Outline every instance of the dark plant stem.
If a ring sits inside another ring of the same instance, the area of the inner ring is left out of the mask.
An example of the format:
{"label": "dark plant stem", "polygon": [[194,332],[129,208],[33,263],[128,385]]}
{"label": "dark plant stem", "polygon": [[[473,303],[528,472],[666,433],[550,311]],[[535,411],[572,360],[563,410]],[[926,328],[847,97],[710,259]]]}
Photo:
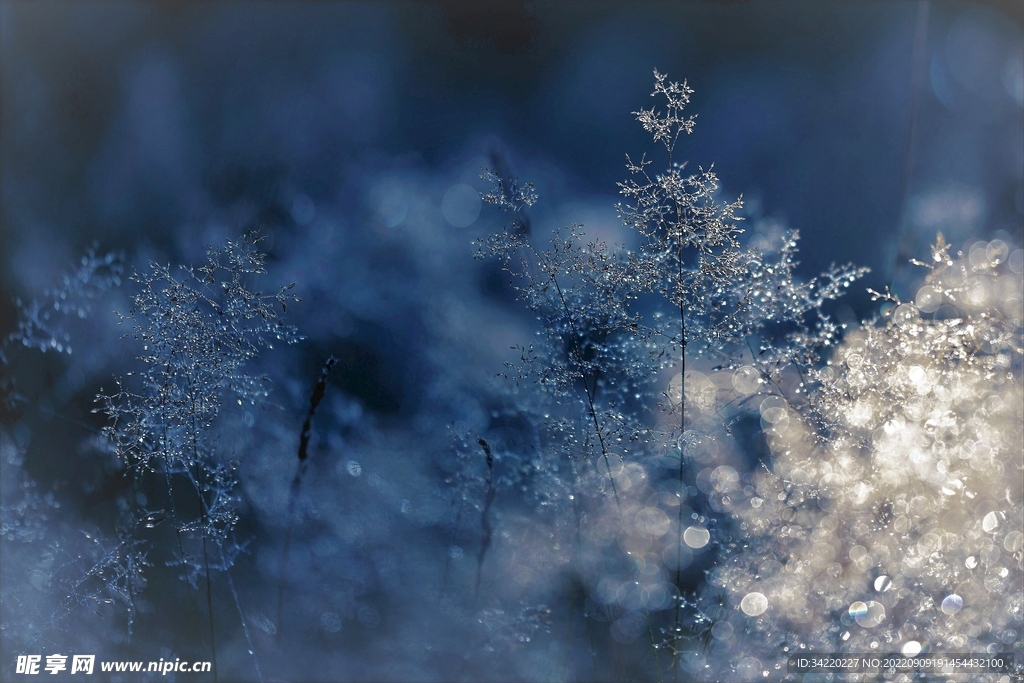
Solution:
{"label": "dark plant stem", "polygon": [[[168,491],[168,497],[171,510],[171,520],[175,527],[175,533],[178,550],[183,563],[187,566],[189,559],[185,551],[181,533],[181,528],[174,499],[174,492],[172,478],[169,471],[165,465],[164,470]],[[195,619],[198,633],[201,627],[201,617],[198,605],[192,589],[191,583],[186,579],[185,584],[191,611]],[[200,637],[200,643],[205,652],[205,640]]]}
{"label": "dark plant stem", "polygon": [[[678,683],[679,638],[681,633],[682,583],[683,504],[683,494],[685,483],[685,417],[686,328],[684,299],[682,293],[683,269],[683,245],[679,241],[677,248],[678,305],[680,326],[680,437],[678,478],[677,557],[674,581],[677,593],[675,597],[673,628],[672,666],[674,683]],[[682,226],[682,210],[678,201],[674,201],[676,216],[676,226]],[[673,150],[669,148],[669,162],[671,167]]]}
{"label": "dark plant stem", "polygon": [[198,426],[196,421],[195,388],[189,380],[189,392],[191,405],[193,464],[200,510],[200,525],[203,561],[204,566],[208,615],[211,643],[211,658],[214,683],[218,680],[218,667],[217,663],[214,616],[212,601],[212,578],[210,572],[207,543],[208,517],[208,512],[204,494],[205,484],[199,464],[198,443]]}
{"label": "dark plant stem", "polygon": [[493,475],[493,456],[490,446],[483,438],[479,438],[478,442],[485,454],[487,467],[487,476],[486,480],[487,490],[481,514],[481,546],[478,557],[476,579],[474,593],[474,604],[477,604],[482,574],[482,567],[487,552],[491,544],[492,536],[492,529],[489,517],[490,509],[496,497],[496,490]]}
{"label": "dark plant stem", "polygon": [[[622,509],[610,463],[609,453],[595,407],[594,394],[596,390],[596,377],[594,382],[595,386],[592,390],[582,366],[583,354],[580,344],[580,337],[561,288],[553,272],[550,278],[555,287],[567,319],[569,323],[578,360],[580,377],[584,387],[588,403],[588,409],[606,466],[616,505],[621,517]],[[645,623],[651,645],[659,682],[662,678],[656,643],[648,612],[644,610]]]}
{"label": "dark plant stem", "polygon": [[588,403],[588,411],[593,423],[596,435],[598,439],[601,451],[608,473],[611,486],[618,510],[621,514],[621,505],[612,471],[610,465],[610,459],[603,433],[596,411],[593,391],[588,382],[586,374],[581,365],[583,357],[582,349],[580,345],[580,337],[561,288],[555,276],[551,273],[550,278],[555,287],[567,319],[569,323],[578,361],[580,378],[583,384]]}
{"label": "dark plant stem", "polygon": [[[574,494],[570,497],[572,498],[576,524],[576,550],[577,556],[581,555],[583,542],[582,533],[582,515],[580,507],[580,497],[579,474],[576,465],[576,458],[569,456],[574,485]],[[581,582],[578,592],[582,600],[581,612],[583,617],[588,640],[590,658],[595,680],[599,677],[597,673],[596,650],[594,644],[594,638],[592,621],[586,607],[586,586]],[[569,628],[570,642],[571,638],[572,609],[575,598],[570,603]]]}
{"label": "dark plant stem", "polygon": [[306,469],[308,443],[311,435],[311,421],[325,394],[329,373],[338,360],[331,355],[325,362],[310,398],[308,411],[302,427],[298,452],[298,466],[290,487],[287,514],[287,524],[279,569],[277,605],[277,625],[276,637],[279,643],[283,629],[283,607],[287,566],[294,525],[295,507]]}
{"label": "dark plant stem", "polygon": [[[446,552],[445,563],[442,576],[442,581],[439,594],[439,599],[443,598],[447,586],[448,576],[450,571],[451,555],[450,551]],[[462,510],[460,506],[456,512],[455,522],[449,547],[450,548],[455,545],[458,538],[459,529],[461,522]],[[456,504],[453,499],[453,506]]]}
{"label": "dark plant stem", "polygon": [[[675,584],[677,593],[675,597],[674,620],[674,638],[679,639],[681,631],[682,583],[682,566],[683,520],[683,492],[685,484],[685,462],[684,458],[685,440],[685,373],[685,322],[682,322],[683,340],[681,344],[680,421],[681,425],[678,479],[679,493],[677,524],[677,556],[675,576]],[[679,655],[678,642],[673,645],[673,680],[678,682],[678,659]],[[680,317],[683,318],[682,306],[680,306]]]}

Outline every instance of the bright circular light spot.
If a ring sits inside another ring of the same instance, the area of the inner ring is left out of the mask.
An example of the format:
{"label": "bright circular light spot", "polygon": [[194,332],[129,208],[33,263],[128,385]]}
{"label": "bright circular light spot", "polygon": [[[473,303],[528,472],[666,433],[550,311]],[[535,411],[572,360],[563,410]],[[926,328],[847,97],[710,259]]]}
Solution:
{"label": "bright circular light spot", "polygon": [[1019,275],[1024,273],[1024,250],[1020,249],[1016,249],[1013,253],[1011,253],[1008,260],[1008,264],[1011,271]]}
{"label": "bright circular light spot", "polygon": [[[694,371],[687,371],[685,375],[685,396],[688,406],[694,406],[703,411],[712,408],[717,400],[718,388],[707,376],[702,373]],[[680,395],[678,389],[674,389],[676,397]]]}
{"label": "bright circular light spot", "polygon": [[893,313],[893,321],[898,325],[902,326],[911,324],[917,321],[919,317],[919,311],[916,305],[912,303],[903,303],[896,308]]}
{"label": "bright circular light spot", "polygon": [[974,569],[978,566],[978,562],[977,558],[973,556],[969,556],[965,561],[965,566],[970,569]]}
{"label": "bright circular light spot", "polygon": [[988,248],[988,243],[981,241],[977,241],[970,248],[968,256],[968,260],[974,270],[980,270],[988,267],[990,264],[987,254]]}
{"label": "bright circular light spot", "polygon": [[759,410],[762,416],[765,416],[770,411],[785,410],[788,404],[784,399],[778,396],[768,396],[759,404]]}
{"label": "bright circular light spot", "polygon": [[460,228],[467,227],[476,221],[481,211],[481,201],[479,193],[470,186],[465,184],[457,184],[450,187],[444,195],[441,206],[444,217],[452,226]]}
{"label": "bright circular light spot", "polygon": [[874,587],[877,592],[884,592],[890,590],[892,586],[892,581],[887,575],[881,575],[875,579],[874,583]]}
{"label": "bright circular light spot", "polygon": [[635,520],[637,530],[642,534],[654,537],[659,537],[665,534],[668,530],[671,523],[666,513],[656,507],[645,507],[637,513]]}
{"label": "bright circular light spot", "polygon": [[992,533],[999,527],[999,518],[996,512],[992,511],[985,515],[982,521],[982,528],[985,533]]}
{"label": "bright circular light spot", "polygon": [[744,395],[749,395],[755,393],[760,388],[760,375],[756,368],[749,366],[742,366],[734,371],[732,378],[732,385],[737,392]]}
{"label": "bright circular light spot", "polygon": [[925,285],[920,288],[917,293],[915,299],[915,303],[922,312],[929,313],[935,312],[943,302],[943,294],[940,289],[931,285]]}
{"label": "bright circular light spot", "polygon": [[1009,248],[1007,244],[1001,240],[997,239],[988,243],[986,250],[986,256],[988,260],[994,264],[1005,262],[1009,254]]}
{"label": "bright circular light spot", "polygon": [[684,542],[690,547],[696,549],[702,548],[708,544],[710,539],[710,534],[708,530],[701,526],[690,526],[684,531],[683,536]]}
{"label": "bright circular light spot", "polygon": [[956,594],[950,594],[944,598],[941,604],[941,611],[948,615],[952,615],[955,614],[961,610],[963,606],[963,601],[962,597]]}
{"label": "bright circular light spot", "polygon": [[[859,625],[865,628],[871,628],[880,624],[885,618],[885,610],[883,605],[875,601],[868,601],[867,603],[859,602],[850,606],[850,614]],[[855,615],[854,611],[855,605],[858,609]]]}
{"label": "bright circular light spot", "polygon": [[765,595],[759,592],[752,592],[745,595],[742,599],[740,605],[742,611],[747,615],[752,617],[763,614],[768,609],[768,601]]}
{"label": "bright circular light spot", "polygon": [[911,640],[905,643],[900,651],[904,656],[911,657],[918,655],[922,649],[920,642]]}

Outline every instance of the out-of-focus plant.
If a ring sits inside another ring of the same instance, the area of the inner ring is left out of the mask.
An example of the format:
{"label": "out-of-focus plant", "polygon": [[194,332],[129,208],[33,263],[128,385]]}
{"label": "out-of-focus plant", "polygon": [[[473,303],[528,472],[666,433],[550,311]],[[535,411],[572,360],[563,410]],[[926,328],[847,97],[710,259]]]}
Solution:
{"label": "out-of-focus plant", "polygon": [[[33,401],[19,391],[17,379],[24,379],[25,351],[71,356],[74,327],[69,318],[81,320],[90,316],[98,299],[121,284],[124,267],[121,255],[111,252],[98,256],[94,247],[87,251],[73,269],[61,276],[59,283],[43,290],[41,297],[14,300],[18,314],[14,329],[0,343],[0,542],[3,558],[0,631],[4,634],[5,673],[14,665],[13,654],[28,644],[42,642],[45,635],[73,608],[85,603],[92,609],[123,588],[125,573],[115,571],[106,575],[101,587],[92,579],[104,573],[112,558],[102,540],[92,533],[77,533],[70,540],[62,533],[63,501],[52,485],[44,490],[24,468],[32,433],[22,420]],[[45,420],[56,415],[79,427],[90,427],[56,412],[46,398],[36,404]],[[40,591],[50,593],[54,601],[35,604]]]}
{"label": "out-of-focus plant", "polygon": [[67,315],[83,319],[90,314],[94,300],[105,291],[120,285],[124,267],[122,259],[118,254],[110,252],[98,257],[94,248],[81,257],[80,263],[73,271],[63,275],[59,285],[45,289],[41,298],[24,301],[19,297],[15,302],[18,313],[14,329],[0,343],[0,368],[5,369],[0,376],[0,401],[7,410],[13,410],[21,400],[14,385],[14,375],[9,370],[11,348],[18,345],[43,352],[72,353],[71,334],[59,320]]}

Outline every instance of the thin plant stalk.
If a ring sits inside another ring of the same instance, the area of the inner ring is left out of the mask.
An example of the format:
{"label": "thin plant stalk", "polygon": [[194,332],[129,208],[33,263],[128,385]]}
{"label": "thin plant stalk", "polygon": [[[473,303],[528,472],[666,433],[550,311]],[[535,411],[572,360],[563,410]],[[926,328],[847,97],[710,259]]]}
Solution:
{"label": "thin plant stalk", "polygon": [[277,618],[276,640],[280,641],[283,629],[283,609],[287,567],[294,526],[295,507],[307,466],[308,446],[312,429],[312,419],[326,392],[327,381],[331,370],[337,361],[334,357],[330,356],[325,362],[309,400],[309,408],[303,424],[297,456],[298,460],[297,469],[290,486],[287,513],[288,521],[284,541],[278,575]]}

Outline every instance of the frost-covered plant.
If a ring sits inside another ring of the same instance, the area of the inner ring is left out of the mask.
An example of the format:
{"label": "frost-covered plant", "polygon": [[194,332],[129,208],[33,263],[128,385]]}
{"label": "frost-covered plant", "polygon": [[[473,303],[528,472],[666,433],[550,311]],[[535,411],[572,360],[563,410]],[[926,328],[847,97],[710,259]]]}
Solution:
{"label": "frost-covered plant", "polygon": [[79,265],[72,271],[63,275],[59,285],[45,289],[40,297],[25,301],[18,297],[15,302],[18,312],[15,327],[0,343],[0,368],[4,368],[0,381],[0,400],[9,411],[21,400],[15,388],[13,374],[6,369],[10,364],[11,347],[18,345],[43,352],[72,353],[71,334],[59,320],[68,315],[83,319],[90,314],[94,300],[109,289],[120,285],[124,267],[121,256],[112,252],[99,256],[93,248],[81,257]]}
{"label": "frost-covered plant", "polygon": [[[761,396],[760,408],[772,454],[773,470],[757,472],[748,488],[718,484],[712,494],[720,508],[736,518],[743,535],[708,579],[728,595],[732,639],[719,644],[721,658],[708,677],[754,678],[762,669],[771,677],[782,676],[788,655],[798,651],[1014,654],[1020,671],[1024,602],[1024,535],[1022,469],[1024,408],[1021,383],[1021,281],[1006,265],[1007,244],[997,240],[974,254],[952,256],[940,234],[933,251],[928,274],[913,304],[888,293],[875,295],[889,306],[882,317],[851,332],[826,365],[811,373],[809,396]],[[997,679],[998,674],[973,675],[972,680]]]}
{"label": "frost-covered plant", "polygon": [[[122,283],[123,261],[117,253],[98,255],[92,247],[72,270],[62,275],[57,285],[44,289],[40,296],[15,300],[18,314],[14,329],[0,343],[0,469],[0,553],[3,557],[0,630],[3,634],[5,673],[13,668],[13,654],[32,643],[39,643],[74,608],[83,604],[96,611],[103,602],[122,592],[128,572],[108,571],[113,555],[96,534],[75,532],[69,539],[61,526],[64,502],[54,486],[43,490],[25,468],[32,433],[19,418],[24,418],[31,400],[19,392],[16,380],[25,378],[25,351],[71,355],[74,326],[72,319],[83,320],[91,315],[98,299]],[[55,415],[48,399],[39,406],[45,416]],[[53,602],[39,601],[40,591],[56,596]],[[123,564],[130,566],[134,558],[125,557]]]}
{"label": "frost-covered plant", "polygon": [[[249,367],[263,348],[273,348],[273,343],[298,341],[296,330],[277,317],[295,298],[286,286],[269,295],[252,288],[253,277],[265,274],[265,256],[259,249],[260,238],[251,233],[220,248],[209,247],[206,263],[197,268],[182,267],[178,270],[152,262],[148,273],[136,273],[129,278],[140,288],[120,322],[133,325],[131,336],[142,346],[141,369],[118,383],[116,392],[98,397],[110,421],[104,431],[130,482],[130,493],[121,506],[122,558],[133,558],[121,593],[128,610],[129,633],[135,616],[135,597],[146,583],[145,566],[158,566],[153,555],[160,555],[160,563],[181,568],[193,610],[198,614],[195,590],[205,593],[210,651],[217,672],[212,587],[214,570],[224,572],[234,593],[229,571],[241,547],[232,537],[237,520],[236,463],[224,461],[228,447],[218,444],[217,429],[228,415],[224,404],[254,405],[268,395],[268,377],[251,374]],[[165,520],[171,527],[170,548],[161,550],[140,542]]]}
{"label": "frost-covered plant", "polygon": [[[655,88],[651,96],[663,96],[667,104],[664,113],[655,108],[634,112],[640,122],[664,147],[668,157],[668,170],[652,176],[646,168],[652,163],[644,157],[636,164],[627,157],[627,166],[633,178],[619,185],[628,202],[617,207],[624,223],[642,235],[641,247],[629,257],[627,272],[643,291],[661,295],[654,314],[645,323],[645,339],[664,366],[678,367],[677,382],[665,407],[678,426],[661,435],[660,448],[679,443],[677,476],[680,493],[687,484],[685,449],[713,436],[700,428],[687,430],[687,400],[692,392],[699,408],[713,402],[708,383],[688,388],[687,357],[720,356],[763,331],[767,325],[795,327],[797,331],[789,340],[772,339],[772,346],[790,349],[779,361],[813,353],[817,340],[805,333],[807,317],[812,312],[821,318],[821,305],[840,295],[847,286],[867,270],[848,266],[832,269],[815,281],[803,284],[794,276],[797,233],[789,232],[776,254],[740,245],[737,211],[743,206],[740,200],[725,204],[719,200],[720,182],[712,169],[686,173],[686,165],[673,158],[679,137],[694,130],[694,117],[683,116],[693,91],[684,83],[667,82],[665,76],[655,71]],[[673,672],[681,650],[678,640],[687,636],[682,626],[682,601],[676,597],[672,631],[666,643],[673,652]],[[679,504],[675,530],[677,554],[685,544],[683,506]],[[674,585],[681,591],[682,561],[677,558]]]}
{"label": "frost-covered plant", "polygon": [[[123,268],[122,258],[113,252],[98,257],[94,249],[90,249],[80,260],[80,264],[74,271],[63,276],[60,285],[44,290],[42,299],[33,299],[29,302],[23,302],[20,298],[15,301],[19,311],[16,330],[9,334],[4,343],[17,343],[46,352],[51,350],[71,354],[70,334],[57,323],[58,317],[72,315],[83,319],[91,312],[92,302],[102,292],[120,285]],[[6,358],[0,349],[0,359]]]}
{"label": "frost-covered plant", "polygon": [[[626,162],[632,178],[619,186],[627,201],[617,206],[621,218],[640,238],[636,251],[587,241],[579,225],[556,231],[547,250],[537,249],[529,239],[525,211],[536,199],[532,188],[491,171],[483,176],[496,186],[483,199],[515,214],[511,226],[480,243],[481,255],[500,258],[516,290],[541,322],[541,344],[518,347],[522,363],[512,365],[517,380],[535,378],[544,393],[548,457],[557,462],[565,457],[573,480],[570,498],[578,526],[577,536],[605,546],[614,539],[624,552],[615,589],[606,557],[576,548],[582,563],[576,568],[596,602],[625,609],[614,620],[612,636],[626,643],[646,631],[653,647],[658,678],[663,675],[658,650],[670,651],[672,677],[679,677],[679,657],[707,634],[700,611],[686,612],[683,577],[691,552],[709,544],[714,521],[684,503],[696,480],[687,463],[703,442],[712,442],[724,425],[715,419],[718,389],[704,374],[687,372],[687,360],[718,358],[728,369],[740,363],[742,344],[763,343],[776,351],[756,353],[755,381],[769,382],[787,366],[810,367],[817,360],[817,349],[838,333],[820,310],[823,303],[840,295],[865,269],[834,267],[814,282],[800,282],[795,275],[796,232],[789,233],[775,252],[742,245],[738,226],[741,201],[721,202],[719,180],[711,169],[690,173],[674,157],[678,138],[693,131],[694,119],[683,114],[692,92],[685,83],[670,82],[656,70],[654,96],[664,97],[667,108],[634,112],[641,124],[667,150],[668,170],[652,175],[647,158]],[[664,636],[656,638],[650,614],[673,608]],[[599,504],[605,495],[615,503],[610,507]],[[666,392],[663,371],[670,375]]]}

